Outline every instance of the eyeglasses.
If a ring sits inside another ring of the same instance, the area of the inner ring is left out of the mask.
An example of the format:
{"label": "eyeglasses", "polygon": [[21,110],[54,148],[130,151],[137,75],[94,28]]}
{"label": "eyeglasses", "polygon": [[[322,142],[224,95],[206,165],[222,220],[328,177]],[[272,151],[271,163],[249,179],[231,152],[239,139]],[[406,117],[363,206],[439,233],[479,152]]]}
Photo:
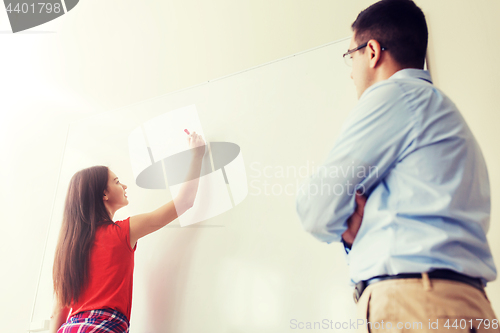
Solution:
{"label": "eyeglasses", "polygon": [[[367,42],[363,44],[355,48],[354,48],[343,54],[343,57],[346,64],[347,65],[351,67],[352,65],[352,56],[351,54],[367,46],[368,42]],[[382,52],[383,51],[388,49],[384,47],[381,47]]]}

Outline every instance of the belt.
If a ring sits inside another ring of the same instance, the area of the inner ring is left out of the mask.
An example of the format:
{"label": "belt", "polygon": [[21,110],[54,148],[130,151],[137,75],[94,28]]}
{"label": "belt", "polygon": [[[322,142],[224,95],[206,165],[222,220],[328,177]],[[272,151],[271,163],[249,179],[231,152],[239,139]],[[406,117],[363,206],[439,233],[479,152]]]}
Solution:
{"label": "belt", "polygon": [[[469,276],[447,269],[439,269],[427,273],[430,278],[441,279],[457,281],[466,283],[484,292],[482,281],[478,278],[473,278]],[[421,278],[422,278],[422,273],[402,273],[395,275],[386,275],[378,276],[365,280],[356,283],[353,294],[354,301],[357,303],[362,294],[364,290],[367,286],[380,281],[391,279]]]}

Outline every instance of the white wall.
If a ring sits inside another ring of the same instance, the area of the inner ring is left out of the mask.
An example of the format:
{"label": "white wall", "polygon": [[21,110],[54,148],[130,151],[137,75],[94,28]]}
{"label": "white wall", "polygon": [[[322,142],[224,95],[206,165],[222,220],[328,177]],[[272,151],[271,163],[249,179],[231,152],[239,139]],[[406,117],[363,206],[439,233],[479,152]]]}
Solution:
{"label": "white wall", "polygon": [[[79,3],[71,12],[60,18],[24,33],[11,34],[6,13],[0,10],[0,30],[2,74],[0,121],[1,184],[0,199],[1,204],[0,215],[4,236],[0,246],[2,274],[0,288],[0,327],[3,332],[26,332],[29,326],[48,226],[52,213],[52,207],[68,123],[95,114],[197,84],[339,39],[351,35],[350,25],[358,13],[375,1],[307,1],[298,0],[276,1],[141,1],[87,1]],[[492,190],[492,219],[488,236],[497,267],[500,262],[500,244],[493,241],[500,233],[500,220],[498,216],[500,181],[498,172],[500,162],[495,145],[499,138],[496,126],[500,117],[497,110],[500,66],[496,59],[500,47],[496,32],[500,30],[500,3],[492,1],[416,0],[426,15],[430,32],[429,65],[434,81],[458,106],[479,141],[488,165]],[[487,292],[498,317],[500,311],[500,283],[496,281],[488,285]],[[105,138],[108,133],[95,133]]]}

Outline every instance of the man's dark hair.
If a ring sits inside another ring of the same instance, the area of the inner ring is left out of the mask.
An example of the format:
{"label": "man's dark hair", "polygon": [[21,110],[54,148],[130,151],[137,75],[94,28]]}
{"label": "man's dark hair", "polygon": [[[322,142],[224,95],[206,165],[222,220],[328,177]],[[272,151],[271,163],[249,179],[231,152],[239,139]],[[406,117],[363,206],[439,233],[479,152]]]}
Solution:
{"label": "man's dark hair", "polygon": [[[371,39],[377,40],[381,46],[386,48],[396,62],[404,68],[419,68],[423,70],[428,41],[428,31],[425,17],[421,9],[412,0],[382,0],[361,11],[352,25],[352,29],[355,34],[355,40],[358,45],[363,44]],[[360,50],[363,54],[365,49]]]}

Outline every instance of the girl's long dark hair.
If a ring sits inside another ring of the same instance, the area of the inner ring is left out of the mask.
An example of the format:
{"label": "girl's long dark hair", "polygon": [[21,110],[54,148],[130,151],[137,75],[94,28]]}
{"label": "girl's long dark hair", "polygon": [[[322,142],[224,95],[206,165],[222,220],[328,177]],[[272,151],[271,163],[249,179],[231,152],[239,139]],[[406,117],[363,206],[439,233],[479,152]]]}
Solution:
{"label": "girl's long dark hair", "polygon": [[69,185],[65,202],[63,218],[55,254],[53,269],[53,287],[60,307],[71,307],[72,303],[78,302],[83,288],[88,280],[89,253],[95,236],[95,232],[98,224],[104,224],[113,223],[103,201],[104,190],[107,189],[108,175],[108,166],[95,166],[78,171],[72,178]]}

